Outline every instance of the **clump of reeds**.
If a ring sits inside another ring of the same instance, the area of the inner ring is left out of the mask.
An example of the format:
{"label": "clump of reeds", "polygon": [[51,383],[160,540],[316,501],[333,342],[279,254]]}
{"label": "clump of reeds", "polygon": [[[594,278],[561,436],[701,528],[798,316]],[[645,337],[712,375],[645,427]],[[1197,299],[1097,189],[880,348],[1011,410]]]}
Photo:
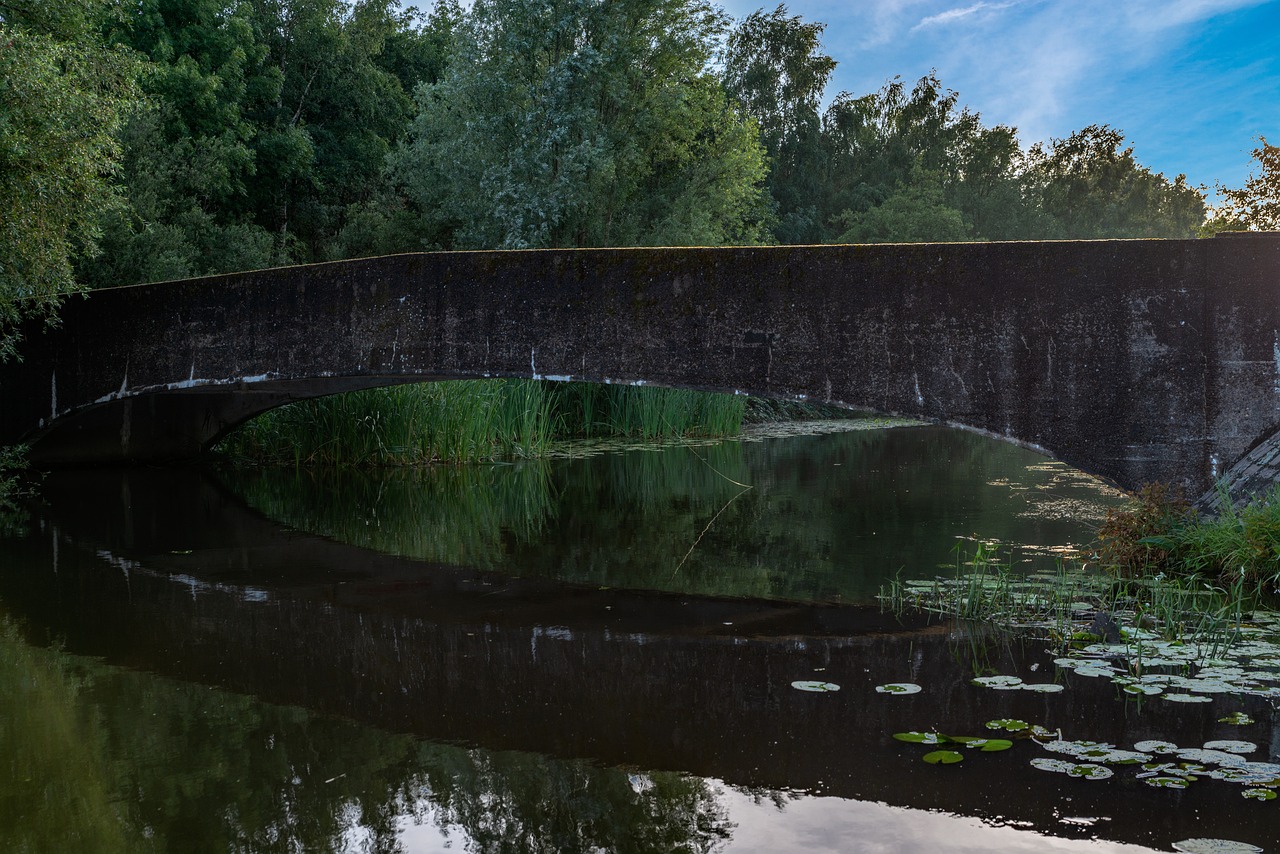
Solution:
{"label": "clump of reeds", "polygon": [[557,436],[566,438],[631,437],[645,439],[673,438],[683,436],[701,436],[716,437],[736,435],[740,431],[745,409],[745,400],[743,396],[647,386],[568,383],[556,388],[554,411],[558,424]]}
{"label": "clump of reeds", "polygon": [[297,402],[269,411],[244,426],[222,443],[221,450],[236,460],[265,464],[378,465],[412,465],[439,462],[466,462],[539,455],[552,440],[552,401],[541,383],[497,380],[427,383],[368,390]]}
{"label": "clump of reeds", "polygon": [[745,402],[740,396],[644,386],[600,385],[508,379],[435,382],[353,392],[289,404],[259,416],[226,439],[219,449],[234,460],[259,464],[380,465],[417,465],[437,462],[458,463],[543,456],[555,439],[625,437],[656,439],[686,436],[730,437],[740,432]]}

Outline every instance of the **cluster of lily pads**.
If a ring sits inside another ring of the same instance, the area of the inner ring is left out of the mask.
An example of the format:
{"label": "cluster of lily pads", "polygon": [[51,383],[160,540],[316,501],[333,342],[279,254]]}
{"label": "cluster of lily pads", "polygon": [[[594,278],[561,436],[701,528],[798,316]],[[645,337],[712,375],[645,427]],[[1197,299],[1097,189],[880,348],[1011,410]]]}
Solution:
{"label": "cluster of lily pads", "polygon": [[1164,639],[1154,632],[1143,629],[1126,629],[1122,643],[1115,644],[1095,643],[1086,645],[1054,660],[1055,665],[1083,677],[1107,678],[1130,694],[1161,697],[1165,701],[1210,703],[1214,695],[1226,694],[1259,696],[1271,700],[1280,699],[1280,616],[1260,613],[1244,624],[1233,626],[1233,637],[1228,641],[1199,639],[1193,636],[1172,640]]}
{"label": "cluster of lily pads", "polygon": [[[1101,610],[1108,578],[1082,573],[1031,576],[1021,579],[983,571],[955,578],[903,582],[894,589],[893,604],[953,616],[970,615],[979,599],[983,619],[1001,627],[1029,631],[1056,642],[1061,652],[1053,664],[1080,677],[1107,678],[1130,695],[1156,697],[1168,702],[1209,703],[1215,695],[1249,695],[1280,701],[1280,613],[1259,611],[1210,629],[1196,630],[1180,624],[1139,627],[1133,613]],[[1013,676],[990,676],[977,679],[974,683],[999,690],[1017,689],[1050,692],[1063,690],[1062,682],[1034,685]],[[1110,644],[1090,631],[1101,623],[1114,633]]]}
{"label": "cluster of lily pads", "polygon": [[[986,722],[986,728],[1006,734],[1010,738],[953,736],[931,731],[911,731],[894,733],[893,738],[899,741],[933,746],[952,745],[924,755],[922,760],[931,764],[955,764],[965,757],[955,748],[960,747],[988,752],[1004,751],[1012,747],[1014,738],[1025,739],[1056,755],[1032,758],[1029,763],[1036,769],[1089,780],[1104,780],[1114,776],[1116,767],[1133,766],[1137,772],[1134,777],[1156,788],[1184,789],[1199,779],[1212,779],[1242,785],[1244,798],[1261,801],[1275,800],[1280,786],[1280,764],[1249,760],[1249,756],[1258,750],[1256,743],[1240,740],[1214,740],[1197,747],[1181,747],[1170,742],[1155,740],[1139,741],[1128,750],[1108,743],[1064,739],[1060,732],[1014,719],[999,719]],[[1220,720],[1224,723],[1247,725],[1248,717],[1238,713]]]}
{"label": "cluster of lily pads", "polygon": [[[949,736],[934,732],[908,731],[893,734],[893,738],[901,742],[929,745],[952,745],[982,752],[1001,752],[1009,749],[1014,745],[1011,739],[970,736]],[[928,752],[922,758],[925,763],[947,765],[961,762],[965,758],[957,749],[945,748]],[[987,727],[994,728],[992,724],[997,722],[990,722]]]}

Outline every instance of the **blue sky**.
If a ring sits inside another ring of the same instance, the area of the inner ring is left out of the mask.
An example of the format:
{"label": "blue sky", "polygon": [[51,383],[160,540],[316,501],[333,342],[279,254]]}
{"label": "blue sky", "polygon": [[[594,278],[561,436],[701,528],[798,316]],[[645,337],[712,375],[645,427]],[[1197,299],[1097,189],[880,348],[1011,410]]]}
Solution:
{"label": "blue sky", "polygon": [[[1024,145],[1068,134],[1091,123],[1106,123],[1124,131],[1140,163],[1171,177],[1185,172],[1192,184],[1241,186],[1250,172],[1250,155],[1259,134],[1280,145],[1280,0],[844,0],[791,0],[787,9],[807,20],[827,23],[823,46],[839,63],[828,89],[828,98],[843,90],[865,95],[896,75],[911,83],[934,68],[945,86],[960,93],[960,102],[981,114],[985,123],[1015,125]],[[721,0],[728,13],[739,19],[763,5],[749,0]]]}

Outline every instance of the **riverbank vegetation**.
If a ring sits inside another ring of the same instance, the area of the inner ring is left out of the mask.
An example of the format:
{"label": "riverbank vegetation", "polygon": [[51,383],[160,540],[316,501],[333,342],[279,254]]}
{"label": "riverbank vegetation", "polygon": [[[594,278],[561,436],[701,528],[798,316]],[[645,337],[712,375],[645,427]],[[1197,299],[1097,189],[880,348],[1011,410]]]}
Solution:
{"label": "riverbank vegetation", "polygon": [[1274,614],[1280,601],[1280,488],[1237,507],[1224,494],[1214,515],[1201,515],[1173,489],[1160,484],[1144,487],[1127,506],[1109,510],[1093,544],[1063,560],[1056,574],[1025,575],[1014,571],[1011,554],[980,541],[967,554],[957,550],[957,566],[953,576],[897,582],[882,592],[882,601],[895,611],[922,611],[983,622],[1005,629],[1044,633],[1067,648],[1090,643],[1129,644],[1136,640],[1189,641],[1209,645],[1209,658],[1239,639],[1241,627],[1252,622],[1255,614]]}

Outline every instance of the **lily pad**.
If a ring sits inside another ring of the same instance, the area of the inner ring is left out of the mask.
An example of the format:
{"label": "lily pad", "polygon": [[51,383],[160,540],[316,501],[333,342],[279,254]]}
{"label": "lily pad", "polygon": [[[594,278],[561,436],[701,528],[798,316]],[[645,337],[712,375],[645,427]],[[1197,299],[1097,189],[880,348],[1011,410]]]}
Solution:
{"label": "lily pad", "polygon": [[1183,777],[1156,776],[1158,777],[1145,778],[1144,782],[1148,785],[1155,787],[1174,789],[1185,789],[1190,785],[1191,779]]}
{"label": "lily pad", "polygon": [[908,732],[894,733],[892,737],[897,740],[910,743],[917,743],[933,745],[946,743],[952,740],[946,736],[935,732],[921,732],[912,731]]}
{"label": "lily pad", "polygon": [[1188,748],[1176,750],[1176,755],[1183,760],[1195,763],[1218,765],[1234,765],[1244,763],[1243,758],[1239,754],[1208,748]]}
{"label": "lily pad", "polygon": [[985,724],[986,728],[993,730],[1001,730],[1009,732],[1020,732],[1029,729],[1030,725],[1028,722],[1016,719],[998,719],[989,721]]}
{"label": "lily pad", "polygon": [[1262,854],[1262,848],[1246,843],[1229,840],[1206,838],[1193,838],[1173,843],[1173,850],[1187,854]]}
{"label": "lily pad", "polygon": [[1031,766],[1039,770],[1062,773],[1066,773],[1076,765],[1068,761],[1042,757],[1038,757],[1030,761]]}
{"label": "lily pad", "polygon": [[1158,754],[1173,753],[1179,749],[1178,745],[1167,741],[1151,740],[1139,741],[1134,745],[1134,749],[1140,752]]}
{"label": "lily pad", "polygon": [[1276,793],[1270,789],[1262,788],[1250,788],[1242,792],[1243,797],[1254,800],[1265,801],[1273,800],[1277,797]]}
{"label": "lily pad", "polygon": [[1162,695],[1164,700],[1173,702],[1194,703],[1199,703],[1212,702],[1212,697],[1196,694],[1166,693]]}
{"label": "lily pad", "polygon": [[1114,772],[1110,769],[1100,765],[1086,763],[1075,765],[1066,772],[1068,776],[1096,780],[1106,779],[1113,776]]}
{"label": "lily pad", "polygon": [[1051,683],[1047,683],[1027,684],[1025,683],[1019,686],[1021,689],[1041,693],[1058,693],[1066,690],[1063,685]]}
{"label": "lily pad", "polygon": [[890,683],[875,687],[876,693],[901,694],[914,694],[922,691],[922,686],[911,683]]}
{"label": "lily pad", "polygon": [[931,764],[952,764],[960,762],[964,759],[963,755],[955,751],[949,750],[938,750],[926,754],[922,757],[925,762]]}
{"label": "lily pad", "polygon": [[1017,689],[1021,687],[1023,681],[1020,677],[1005,675],[997,675],[995,676],[989,676],[977,677],[971,680],[971,684],[1002,690]]}
{"label": "lily pad", "polygon": [[791,687],[801,691],[823,693],[840,691],[840,686],[830,682],[811,680],[800,680],[791,682]]}
{"label": "lily pad", "polygon": [[1130,684],[1123,686],[1123,690],[1128,694],[1151,696],[1163,693],[1163,689],[1157,685],[1143,684]]}
{"label": "lily pad", "polygon": [[1234,754],[1248,754],[1257,751],[1257,745],[1251,742],[1230,740],[1207,741],[1204,745],[1205,750],[1221,751]]}

